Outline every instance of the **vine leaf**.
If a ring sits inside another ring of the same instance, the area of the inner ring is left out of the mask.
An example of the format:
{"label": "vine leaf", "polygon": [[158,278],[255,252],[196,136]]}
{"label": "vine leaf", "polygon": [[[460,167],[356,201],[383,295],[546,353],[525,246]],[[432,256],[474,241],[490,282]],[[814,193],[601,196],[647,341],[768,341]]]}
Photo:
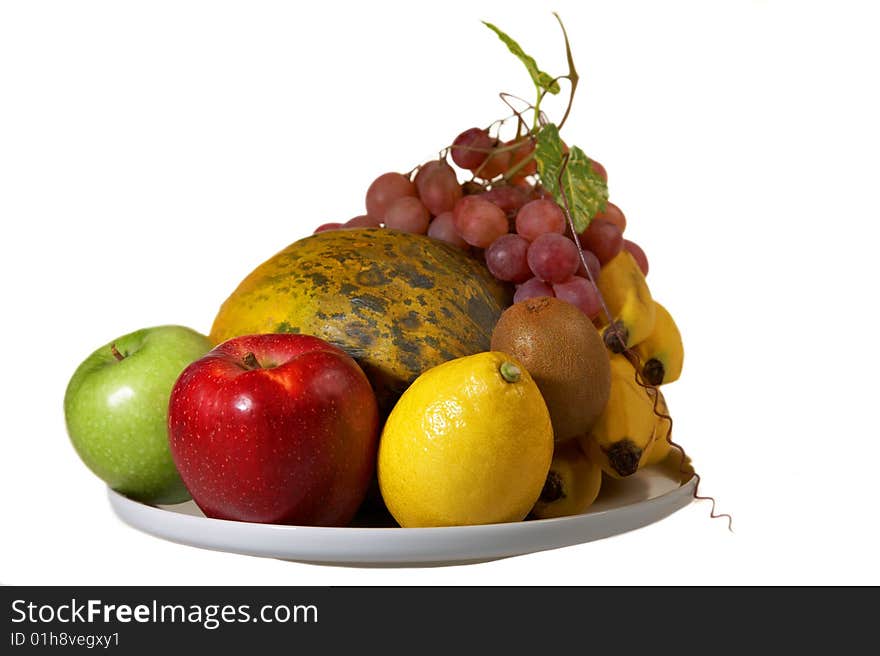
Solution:
{"label": "vine leaf", "polygon": [[534,83],[539,90],[543,90],[555,94],[560,93],[560,85],[553,77],[538,68],[534,58],[526,54],[518,43],[497,27],[489,22],[483,21],[483,23],[497,35],[501,41],[505,43],[510,51],[525,65]]}
{"label": "vine leaf", "polygon": [[608,197],[608,188],[603,179],[592,169],[590,160],[582,150],[576,146],[570,148],[567,161],[565,159],[565,150],[556,125],[551,123],[543,126],[537,136],[535,152],[539,177],[544,187],[552,193],[554,198],[560,206],[568,206],[577,233],[582,233],[589,225],[596,214],[604,210]]}

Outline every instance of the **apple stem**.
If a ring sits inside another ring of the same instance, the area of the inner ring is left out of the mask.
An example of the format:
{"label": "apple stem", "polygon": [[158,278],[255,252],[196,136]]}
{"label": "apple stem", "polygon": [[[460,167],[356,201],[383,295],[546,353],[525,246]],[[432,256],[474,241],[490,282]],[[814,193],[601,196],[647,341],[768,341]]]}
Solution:
{"label": "apple stem", "polygon": [[126,357],[121,353],[119,352],[114,342],[110,347],[111,352],[117,361],[121,361]]}
{"label": "apple stem", "polygon": [[243,358],[243,364],[249,369],[257,369],[261,367],[254,353],[249,351]]}

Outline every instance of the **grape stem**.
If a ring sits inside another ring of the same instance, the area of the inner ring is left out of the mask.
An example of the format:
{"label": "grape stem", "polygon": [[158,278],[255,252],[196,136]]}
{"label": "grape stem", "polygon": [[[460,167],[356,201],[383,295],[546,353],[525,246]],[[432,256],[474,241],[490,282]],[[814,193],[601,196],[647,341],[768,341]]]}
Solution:
{"label": "grape stem", "polygon": [[[439,151],[439,159],[446,160],[453,148],[467,151],[483,153],[489,155],[486,159],[473,173],[471,181],[476,183],[485,188],[492,180],[487,180],[483,183],[477,181],[480,173],[493,154],[508,152],[519,149],[523,144],[518,141],[521,137],[526,136],[534,142],[533,131],[529,129],[526,121],[522,116],[529,111],[534,111],[539,120],[543,118],[535,106],[524,99],[506,92],[498,93],[502,101],[511,109],[512,114],[504,118],[498,119],[490,124],[486,129],[487,133],[491,133],[496,126],[500,129],[507,121],[515,117],[517,121],[517,136],[514,143],[510,145],[490,148],[483,148],[471,146],[450,144]],[[503,174],[502,180],[506,182],[516,175],[519,171],[536,158],[533,151],[529,156],[524,158]],[[410,180],[424,164],[418,164],[404,174]],[[515,99],[525,104],[525,109],[520,111],[510,103],[510,99]],[[526,129],[524,136],[520,130]],[[496,132],[495,139],[500,139]]]}
{"label": "grape stem", "polygon": [[538,96],[534,107],[535,115],[533,131],[537,129],[541,118],[540,104],[553,85],[564,79],[568,80],[570,85],[570,91],[567,106],[564,114],[558,126],[560,130],[565,123],[571,111],[575,94],[579,80],[579,75],[576,70],[566,29],[558,13],[553,12],[554,17],[556,18],[562,30],[563,34],[566,52],[566,56],[569,69],[567,74],[558,76],[552,80],[550,84],[544,89],[538,88]]}
{"label": "grape stem", "polygon": [[[658,387],[644,380],[641,371],[641,361],[637,353],[626,347],[624,337],[617,323],[613,321],[606,303],[586,262],[585,257],[576,232],[567,197],[563,190],[562,177],[569,160],[569,153],[565,153],[556,182],[559,190],[559,196],[562,201],[562,207],[578,251],[579,256],[587,274],[588,279],[595,285],[602,310],[609,328],[624,347],[623,354],[633,366],[636,383],[645,389],[653,404],[652,408],[655,415],[669,421],[669,431],[666,437],[669,444],[681,453],[681,461],[679,468],[679,475],[690,473],[695,479],[695,485],[693,495],[696,500],[707,500],[711,502],[710,518],[715,519],[724,518],[728,519],[728,530],[732,533],[733,517],[727,513],[717,513],[716,508],[716,501],[712,496],[699,495],[699,488],[702,479],[692,466],[689,473],[686,469],[688,457],[683,447],[672,440],[672,418],[669,414],[658,409],[660,396]],[[656,433],[652,438],[652,442],[656,437]]]}
{"label": "grape stem", "polygon": [[[519,149],[522,145],[521,143],[515,142],[513,144],[493,148],[488,150],[479,148],[470,147],[470,150],[489,153],[489,155],[473,173],[475,177],[479,177],[480,173],[495,154],[509,152]],[[521,169],[527,162],[525,157],[523,162],[518,163],[518,165],[504,174],[504,180],[508,179],[508,174],[512,175],[511,171],[515,172]]]}
{"label": "grape stem", "polygon": [[539,87],[537,90],[537,94],[535,103],[534,108],[535,108],[533,122],[532,127],[532,131],[536,131],[538,129],[539,123],[540,110],[539,110],[541,102],[544,96],[547,92],[547,90],[543,90]]}
{"label": "grape stem", "polygon": [[574,97],[579,80],[579,76],[576,70],[566,29],[558,13],[554,12],[552,13],[557,20],[563,33],[566,51],[567,62],[569,67],[569,71],[567,76],[561,76],[568,79],[571,86],[567,108],[557,128],[561,129],[568,117],[572,106]]}
{"label": "grape stem", "polygon": [[[513,145],[489,150],[490,155],[473,174],[472,181],[479,176],[481,170],[491,158],[491,154],[517,149],[521,146],[519,142],[520,137],[527,136],[532,140],[540,127],[547,123],[546,117],[540,109],[541,102],[550,89],[538,87],[534,105],[524,99],[508,92],[499,93],[501,100],[513,111],[510,116],[495,121],[486,129],[489,133],[497,125],[499,129],[510,118],[517,117],[517,135]],[[573,101],[579,78],[573,59],[570,43],[564,23],[557,12],[552,12],[559,24],[563,34],[569,70],[567,74],[556,77],[548,87],[563,79],[567,79],[570,84],[568,103],[564,114],[558,125],[559,130],[565,124],[573,105]],[[535,158],[533,153],[529,157],[525,157],[512,168],[503,174],[502,180],[506,182],[513,178],[518,172]],[[439,159],[446,160],[453,146],[449,145],[440,151]],[[423,166],[419,163],[404,175],[410,179]],[[530,129],[523,115],[530,111],[534,113],[533,123]],[[520,111],[510,102],[513,98],[525,104],[525,109]],[[460,148],[485,152],[485,150],[466,146],[456,146]],[[581,253],[582,263],[584,258]],[[521,131],[525,129],[525,135]]]}
{"label": "grape stem", "polygon": [[562,181],[562,177],[565,171],[570,157],[570,153],[564,153],[562,161],[556,182],[558,187],[559,197],[562,202],[562,208],[568,224],[574,242],[577,247],[580,260],[584,268],[591,283],[595,286],[600,303],[601,308],[607,323],[618,339],[625,345],[625,341],[619,328],[613,321],[603,296],[599,290],[596,279],[594,279],[586,260],[583,249],[578,238],[578,234],[575,227],[567,196],[564,191]]}
{"label": "grape stem", "polygon": [[532,161],[534,161],[535,157],[533,153],[531,155],[519,161],[516,165],[512,167],[503,175],[502,179],[506,182],[510,180],[515,177],[517,173]]}
{"label": "grape stem", "polygon": [[[499,96],[504,103],[509,107],[518,120],[517,136],[520,136],[520,128],[525,128],[528,134],[530,131],[526,122],[523,118],[523,114],[527,111],[531,110],[535,110],[535,106],[534,106],[523,99],[507,92],[500,92]],[[510,101],[512,99],[518,100],[526,105],[526,109],[522,112],[517,110]]]}

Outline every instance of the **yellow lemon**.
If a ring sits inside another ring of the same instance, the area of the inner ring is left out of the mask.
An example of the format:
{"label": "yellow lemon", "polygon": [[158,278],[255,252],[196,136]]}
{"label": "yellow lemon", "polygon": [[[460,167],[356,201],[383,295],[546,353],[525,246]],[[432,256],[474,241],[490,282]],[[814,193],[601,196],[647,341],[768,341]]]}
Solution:
{"label": "yellow lemon", "polygon": [[526,370],[515,358],[500,352],[485,352],[452,360],[428,370],[418,377],[397,402],[387,420],[381,438],[378,457],[378,479],[384,501],[397,522],[404,527],[471,525],[523,520],[541,493],[552,458],[554,441],[549,412],[536,384]]}

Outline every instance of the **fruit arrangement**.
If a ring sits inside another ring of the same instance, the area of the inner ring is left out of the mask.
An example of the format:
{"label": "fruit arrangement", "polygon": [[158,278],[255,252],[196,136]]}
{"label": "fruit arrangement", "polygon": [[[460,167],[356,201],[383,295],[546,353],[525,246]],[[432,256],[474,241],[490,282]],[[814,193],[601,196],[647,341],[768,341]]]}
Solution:
{"label": "fruit arrangement", "polygon": [[[346,526],[363,506],[380,500],[401,527],[466,525],[548,518],[584,513],[601,493],[603,479],[625,479],[674,455],[682,475],[695,475],[683,451],[671,440],[672,420],[659,386],[676,381],[683,370],[683,340],[670,313],[651,296],[645,251],[625,237],[627,217],[609,198],[605,167],[560,137],[579,81],[562,21],[569,72],[553,79],[512,39],[492,24],[487,25],[526,67],[537,90],[534,105],[502,94],[513,114],[484,128],[467,128],[434,158],[403,172],[383,172],[365,190],[365,212],[344,223],[325,223],[258,266],[222,304],[207,337],[180,326],[153,327],[120,338],[96,350],[74,373],[64,399],[68,433],[83,461],[114,490],[148,503],[176,503],[191,496],[206,516],[240,521]],[[540,103],[549,94],[559,94],[562,79],[570,84],[569,104],[558,126],[545,116]]]}

